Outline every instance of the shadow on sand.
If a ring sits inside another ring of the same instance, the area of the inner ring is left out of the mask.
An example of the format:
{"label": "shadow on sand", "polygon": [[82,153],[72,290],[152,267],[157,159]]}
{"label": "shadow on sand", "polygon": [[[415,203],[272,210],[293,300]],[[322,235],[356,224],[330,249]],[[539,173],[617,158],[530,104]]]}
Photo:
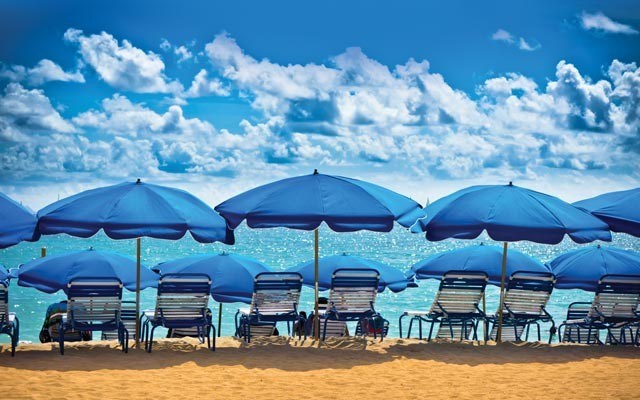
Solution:
{"label": "shadow on sand", "polygon": [[428,342],[411,339],[389,339],[382,342],[354,337],[328,340],[320,344],[311,339],[299,341],[292,338],[278,337],[274,338],[256,338],[249,344],[229,337],[220,340],[216,351],[212,352],[195,340],[175,339],[162,339],[155,343],[153,353],[149,354],[141,350],[132,349],[126,355],[111,342],[95,342],[71,343],[65,346],[65,356],[59,356],[57,345],[29,345],[19,346],[16,356],[11,358],[6,344],[0,354],[0,366],[29,371],[92,371],[114,368],[130,370],[150,370],[176,366],[191,362],[203,367],[210,366],[243,366],[249,369],[280,369],[286,371],[306,371],[327,368],[344,368],[385,363],[400,359],[425,360],[469,366],[529,363],[561,364],[590,359],[609,357],[636,359],[640,357],[640,348],[616,346],[551,345],[538,343],[508,343],[498,346],[491,344],[486,345],[476,342]]}

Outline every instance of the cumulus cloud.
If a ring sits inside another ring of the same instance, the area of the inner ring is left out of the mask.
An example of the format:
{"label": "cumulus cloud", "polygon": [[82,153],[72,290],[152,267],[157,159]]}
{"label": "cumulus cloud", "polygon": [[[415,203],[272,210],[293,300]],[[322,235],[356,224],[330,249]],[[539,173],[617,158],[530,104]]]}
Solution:
{"label": "cumulus cloud", "polygon": [[511,45],[515,46],[519,49],[525,51],[534,51],[540,49],[541,45],[538,43],[533,43],[529,41],[522,37],[517,37],[507,31],[503,29],[499,29],[491,35],[491,39],[495,41],[506,43],[507,45]]}
{"label": "cumulus cloud", "polygon": [[194,98],[208,96],[221,96],[225,97],[230,95],[231,91],[229,87],[223,84],[223,83],[220,79],[209,77],[209,73],[205,69],[201,69],[194,78],[188,90],[184,93],[186,97]]}
{"label": "cumulus cloud", "polygon": [[[559,61],[554,75],[543,83],[516,72],[493,77],[478,86],[474,97],[452,86],[443,75],[432,69],[428,61],[411,59],[394,66],[386,66],[355,47],[329,58],[326,63],[288,64],[252,57],[228,34],[220,34],[204,48],[212,65],[198,72],[188,89],[178,92],[182,98],[236,94],[254,108],[255,114],[232,129],[218,129],[209,122],[189,115],[189,107],[140,103],[122,94],[113,94],[95,107],[64,120],[41,90],[29,90],[13,82],[0,101],[35,104],[41,112],[32,115],[28,106],[0,106],[0,140],[7,142],[1,154],[3,165],[13,165],[0,173],[4,176],[32,176],[41,172],[39,165],[45,165],[51,173],[89,173],[102,177],[124,177],[134,173],[154,177],[180,176],[237,177],[239,182],[256,174],[265,179],[307,171],[315,168],[378,172],[383,180],[386,171],[418,181],[535,179],[552,171],[569,179],[602,171],[638,180],[637,156],[640,152],[640,70],[636,64],[613,60],[604,78],[593,80],[568,61]],[[21,97],[34,97],[31,101],[12,100]],[[520,38],[511,37],[514,47]]]}
{"label": "cumulus cloud", "polygon": [[0,78],[6,78],[12,81],[23,82],[31,86],[39,86],[50,81],[56,81],[85,83],[84,77],[80,71],[70,72],[64,71],[59,65],[52,61],[47,59],[42,59],[33,67],[29,68],[19,65],[10,65],[0,64]]}
{"label": "cumulus cloud", "polygon": [[17,141],[23,140],[34,132],[49,132],[70,133],[75,131],[75,127],[58,113],[42,90],[24,88],[20,83],[9,83],[4,90],[4,95],[0,95],[0,140]]}
{"label": "cumulus cloud", "polygon": [[163,38],[160,43],[160,47],[164,52],[168,53],[172,53],[176,56],[178,64],[182,63],[186,61],[191,60],[197,61],[197,59],[194,55],[191,49],[195,46],[195,40],[183,45],[174,45],[167,40],[168,39]]}
{"label": "cumulus cloud", "polygon": [[140,93],[178,93],[182,91],[182,86],[179,82],[170,80],[164,75],[165,65],[160,56],[150,51],[146,52],[134,46],[127,40],[120,42],[111,35],[103,31],[99,34],[85,35],[81,30],[70,28],[64,34],[65,41],[78,45],[78,51],[84,63],[92,67],[105,82],[115,88]]}
{"label": "cumulus cloud", "polygon": [[624,24],[614,21],[602,13],[603,12],[589,13],[583,11],[579,16],[581,25],[583,29],[597,31],[602,33],[623,34],[631,35],[638,34],[638,30],[629,25]]}

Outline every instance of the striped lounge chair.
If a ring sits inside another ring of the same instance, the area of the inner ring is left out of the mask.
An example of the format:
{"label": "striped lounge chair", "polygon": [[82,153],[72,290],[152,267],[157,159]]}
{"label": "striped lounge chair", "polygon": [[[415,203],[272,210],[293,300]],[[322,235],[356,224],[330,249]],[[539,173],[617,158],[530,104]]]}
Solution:
{"label": "striped lounge chair", "polygon": [[[136,311],[136,301],[121,301],[121,320],[124,326],[129,333],[130,339],[135,340],[136,322],[137,318]],[[102,340],[118,340],[117,332],[111,331],[102,332]]]}
{"label": "striped lounge chair", "polygon": [[402,338],[402,322],[404,318],[411,317],[406,338],[410,338],[411,330],[414,322],[419,324],[419,338],[422,339],[422,322],[430,324],[428,340],[432,339],[434,326],[438,323],[438,329],[436,333],[436,338],[463,340],[472,339],[477,340],[478,321],[487,319],[485,313],[479,308],[479,304],[483,297],[488,280],[487,274],[479,271],[448,271],[442,277],[439,289],[429,311],[406,311],[399,317],[399,326],[400,334]]}
{"label": "striped lounge chair", "polygon": [[[567,325],[566,323],[561,324],[558,330],[559,338],[558,336],[559,341],[563,342],[585,344],[602,344],[599,338],[599,331],[588,327],[582,327],[578,324],[571,324]],[[585,319],[589,314],[592,303],[590,302],[573,302],[568,307],[565,321],[580,321]],[[566,328],[563,330],[560,328]]]}
{"label": "striped lounge chair", "polygon": [[[376,311],[374,306],[378,290],[379,278],[379,272],[373,269],[359,268],[344,268],[335,270],[332,276],[332,280],[326,312],[319,315],[322,336],[322,340],[326,339],[330,323],[339,322],[357,322],[361,329],[356,328],[356,332],[365,335],[373,334],[374,338],[380,337],[382,341],[385,335],[384,329],[385,321],[380,314]],[[388,322],[386,326],[388,331]]]}
{"label": "striped lounge chair", "polygon": [[[197,336],[202,343],[206,340],[208,348],[215,352],[215,328],[212,323],[211,312],[208,308],[210,293],[211,281],[208,275],[204,274],[165,274],[161,276],[158,284],[156,304],[155,310],[144,312],[141,318],[143,327],[141,335],[146,345],[146,351],[151,354],[155,329],[161,327],[171,330],[182,329],[196,329]],[[213,341],[210,339],[213,332]]]}
{"label": "striped lounge chair", "polygon": [[68,283],[67,292],[67,310],[66,315],[59,324],[58,335],[60,354],[64,355],[65,332],[70,331],[92,332],[97,331],[117,331],[117,336],[124,352],[128,352],[128,332],[121,320],[121,310],[122,284],[119,280],[111,278],[77,278]]}
{"label": "striped lounge chair", "polygon": [[[640,316],[638,309],[640,302],[640,276],[628,275],[606,275],[600,278],[593,302],[589,306],[585,316],[569,319],[576,315],[568,315],[568,319],[558,328],[565,328],[564,333],[559,335],[560,340],[570,342],[577,342],[590,344],[595,343],[601,344],[599,332],[606,331],[606,337],[605,342],[612,344],[633,344],[638,340],[634,334],[634,325],[640,321]],[[574,303],[569,307],[580,305],[585,309],[584,303]]]}
{"label": "striped lounge chair", "polygon": [[[292,326],[304,326],[304,318],[298,313],[298,307],[303,278],[299,273],[277,272],[264,272],[257,275],[254,279],[254,288],[251,303],[249,309],[239,309],[236,315],[236,336],[242,338],[249,343],[253,336],[269,336],[273,334],[278,322],[286,322],[288,334],[292,334]],[[303,329],[298,329],[298,337],[301,338]]]}
{"label": "striped lounge chair", "polygon": [[[517,341],[528,340],[531,326],[535,326],[537,330],[537,340],[541,341],[541,332],[540,323],[551,322],[549,341],[550,343],[556,330],[554,319],[545,309],[555,285],[555,277],[552,273],[538,272],[517,271],[512,274],[508,280],[503,302],[503,323],[501,337],[501,341]],[[492,340],[496,340],[498,328],[498,316],[491,316],[487,319],[493,324],[489,337]]]}
{"label": "striped lounge chair", "polygon": [[15,356],[15,349],[18,343],[19,337],[19,321],[15,313],[9,312],[8,299],[8,283],[4,281],[0,281],[0,334],[4,334],[10,337],[11,353],[12,357]]}

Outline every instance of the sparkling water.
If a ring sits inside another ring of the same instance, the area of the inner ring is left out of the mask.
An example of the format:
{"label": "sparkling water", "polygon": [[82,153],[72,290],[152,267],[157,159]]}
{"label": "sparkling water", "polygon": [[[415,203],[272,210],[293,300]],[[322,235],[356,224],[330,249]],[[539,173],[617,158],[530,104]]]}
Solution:
{"label": "sparkling water", "polygon": [[[236,245],[232,246],[221,244],[200,244],[188,236],[180,240],[172,241],[142,238],[142,263],[150,267],[161,262],[192,255],[206,253],[216,254],[225,251],[250,256],[264,263],[277,272],[313,258],[313,232],[284,229],[251,229],[243,225],[236,230]],[[320,231],[320,256],[347,253],[380,261],[405,271],[413,264],[432,254],[484,242],[489,244],[493,241],[485,236],[473,241],[457,240],[448,240],[440,242],[427,242],[423,234],[413,234],[399,227],[389,233],[362,232],[348,233],[336,233],[323,226]],[[91,238],[83,239],[62,235],[43,237],[38,243],[25,243],[0,251],[0,260],[7,268],[14,268],[40,255],[40,247],[46,247],[48,256],[81,250],[91,247],[100,250],[116,252],[135,257],[135,240],[112,240],[100,233]],[[17,313],[20,320],[20,340],[38,342],[38,336],[48,304],[65,299],[64,293],[46,294],[30,288],[19,287],[14,279],[10,287],[10,309]],[[398,336],[398,318],[405,310],[428,309],[437,291],[438,282],[434,280],[419,281],[420,288],[411,288],[399,293],[393,293],[387,290],[378,296],[376,308],[390,323],[390,336]],[[575,301],[591,301],[594,294],[578,290],[554,290],[547,308],[559,325],[564,319],[568,305]],[[557,245],[546,245],[524,242],[510,244],[510,248],[515,248],[544,262],[548,262],[563,252],[585,245],[578,245],[567,239]],[[240,304],[223,304],[222,335],[227,336],[234,334],[234,315]],[[622,248],[640,251],[640,239],[616,233],[612,244]],[[499,288],[490,285],[487,289],[487,313],[494,313],[498,305]],[[308,312],[313,309],[313,290],[305,287],[302,294],[300,309]],[[147,289],[141,293],[142,309],[152,309],[155,304],[155,289]],[[218,304],[211,301],[210,306],[217,321]],[[124,299],[135,300],[134,293],[125,290]],[[548,338],[548,326],[542,326],[543,339]],[[1,339],[5,344],[8,338],[4,335]],[[282,326],[279,331],[286,332],[286,328]]]}

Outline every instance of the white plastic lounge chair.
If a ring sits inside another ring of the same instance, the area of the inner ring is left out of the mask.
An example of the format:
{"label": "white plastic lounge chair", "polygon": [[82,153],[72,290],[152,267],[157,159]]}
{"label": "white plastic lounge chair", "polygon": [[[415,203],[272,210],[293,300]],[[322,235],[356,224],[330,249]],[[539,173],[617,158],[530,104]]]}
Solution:
{"label": "white plastic lounge chair", "polygon": [[407,311],[400,316],[399,321],[400,336],[402,337],[402,321],[406,316],[411,318],[406,338],[410,337],[412,327],[415,321],[419,326],[419,338],[422,339],[422,322],[430,324],[428,340],[432,339],[434,326],[438,324],[437,338],[446,338],[454,340],[464,340],[472,338],[477,341],[477,328],[479,320],[485,320],[486,316],[478,306],[483,296],[488,280],[487,274],[479,271],[449,271],[442,276],[438,292],[429,311]]}

